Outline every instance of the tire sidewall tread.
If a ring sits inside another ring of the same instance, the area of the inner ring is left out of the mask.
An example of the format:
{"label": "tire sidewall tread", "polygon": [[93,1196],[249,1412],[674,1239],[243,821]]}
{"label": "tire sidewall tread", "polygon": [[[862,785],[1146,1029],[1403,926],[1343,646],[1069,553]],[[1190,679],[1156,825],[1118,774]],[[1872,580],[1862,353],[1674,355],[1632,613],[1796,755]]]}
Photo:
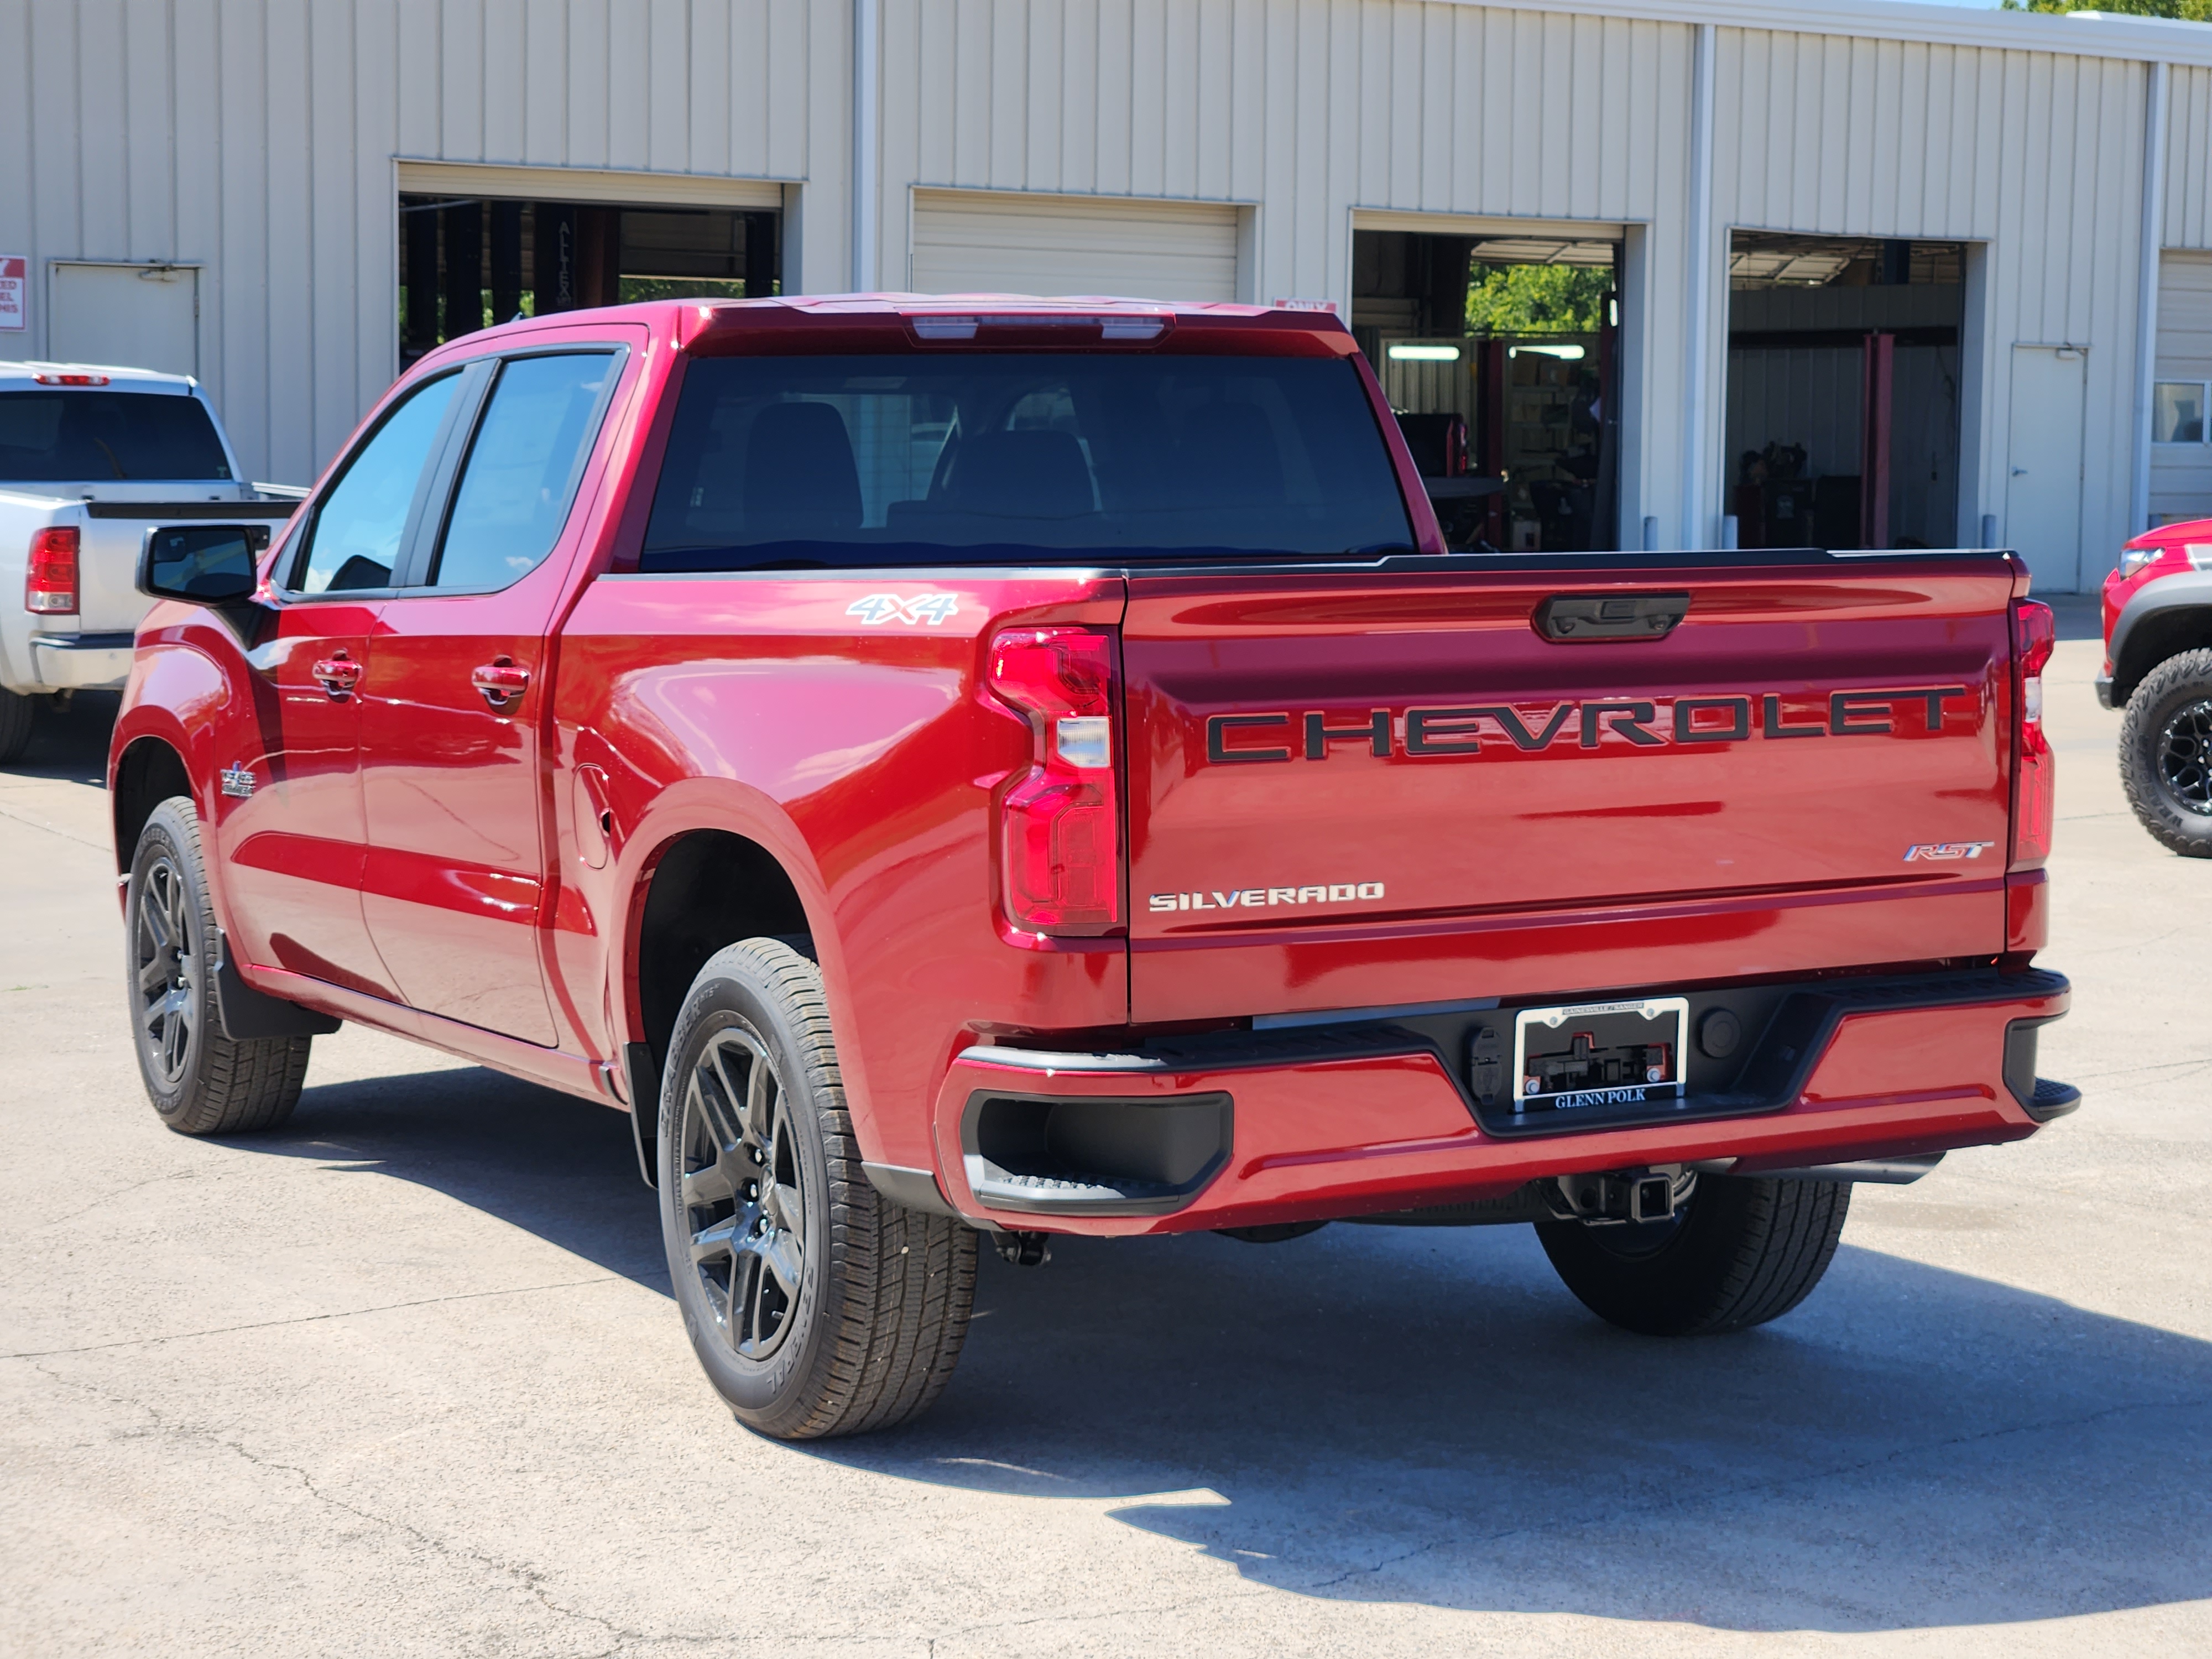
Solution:
{"label": "tire sidewall tread", "polygon": [[[289,1117],[301,1095],[312,1047],[311,1036],[234,1041],[222,1029],[216,986],[219,934],[206,877],[201,830],[196,808],[188,797],[176,796],[160,802],[146,821],[133,855],[125,895],[125,969],[133,1053],[149,1099],[164,1124],[178,1133],[196,1136],[249,1133],[272,1128]],[[170,1088],[150,1069],[138,1026],[140,1005],[136,971],[137,918],[147,869],[164,852],[179,873],[189,908],[191,951],[200,992],[197,1016],[188,1045],[185,1073],[175,1088]]]}
{"label": "tire sidewall tread", "polygon": [[2171,802],[2159,778],[2156,747],[2165,723],[2177,708],[2191,702],[2212,700],[2212,648],[2182,652],[2156,665],[2137,684],[2126,704],[2118,748],[2120,777],[2130,806],[2146,831],[2161,845],[2184,857],[2212,857],[2212,817],[2184,811]]}
{"label": "tire sidewall tread", "polygon": [[[761,937],[726,947],[704,964],[687,996],[670,1042],[659,1108],[658,1153],[664,1237],[678,1302],[702,1369],[742,1422],[775,1438],[807,1439],[886,1429],[919,1415],[940,1395],[954,1369],[973,1305],[975,1234],[954,1220],[905,1210],[884,1200],[866,1180],[844,1097],[819,967],[784,941]],[[744,1361],[722,1342],[691,1269],[677,1144],[694,1048],[734,1014],[769,1047],[789,1092],[808,1204],[805,1285],[792,1315],[803,1322],[766,1361]]]}

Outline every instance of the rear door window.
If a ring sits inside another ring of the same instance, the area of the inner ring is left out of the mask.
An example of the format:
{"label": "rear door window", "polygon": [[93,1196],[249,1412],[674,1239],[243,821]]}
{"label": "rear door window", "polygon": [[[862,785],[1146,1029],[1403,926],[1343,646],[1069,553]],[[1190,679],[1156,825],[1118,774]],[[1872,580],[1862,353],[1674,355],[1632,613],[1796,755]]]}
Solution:
{"label": "rear door window", "polygon": [[614,352],[543,355],[511,360],[502,364],[471,443],[428,580],[434,587],[484,591],[505,586],[535,568],[551,550],[567,519],[619,358]]}
{"label": "rear door window", "polygon": [[460,380],[459,374],[447,374],[416,388],[386,416],[375,431],[350,457],[339,477],[319,502],[291,586],[307,594],[390,587],[404,541]]}
{"label": "rear door window", "polygon": [[702,359],[688,367],[640,562],[645,571],[942,562],[952,552],[966,562],[1248,555],[1331,556],[1410,550],[1411,528],[1386,446],[1355,367],[1346,360],[1077,354],[974,354]]}

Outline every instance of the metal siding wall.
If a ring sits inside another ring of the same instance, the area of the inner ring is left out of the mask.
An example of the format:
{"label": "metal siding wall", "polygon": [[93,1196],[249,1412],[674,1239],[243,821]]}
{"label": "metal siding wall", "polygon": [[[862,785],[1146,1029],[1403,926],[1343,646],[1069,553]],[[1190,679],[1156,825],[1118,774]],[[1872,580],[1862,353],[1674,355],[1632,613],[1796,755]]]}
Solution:
{"label": "metal siding wall", "polygon": [[851,0],[318,0],[312,7],[287,0],[0,0],[0,135],[20,163],[0,170],[0,250],[31,256],[32,329],[16,341],[0,335],[0,355],[43,350],[47,264],[57,258],[200,263],[202,374],[252,476],[306,483],[326,463],[388,382],[396,355],[397,251],[392,156],[809,179],[803,260],[809,272],[844,268]]}
{"label": "metal siding wall", "polygon": [[1180,198],[1255,204],[1257,222],[1243,285],[1261,300],[1291,295],[1347,301],[1352,208],[1650,222],[1648,356],[1635,370],[1656,397],[1625,494],[1624,521],[1671,510],[1679,468],[1679,347],[1690,29],[1682,25],[1399,0],[884,0],[882,281],[900,282],[912,244],[912,188],[918,186]]}
{"label": "metal siding wall", "polygon": [[2126,536],[2136,316],[2136,222],[2148,71],[2143,64],[2104,58],[1724,28],[1719,40],[1714,200],[1721,224],[1814,234],[1987,242],[1982,334],[1979,428],[1990,435],[1981,455],[1964,455],[1958,492],[1960,539],[1972,540],[1979,513],[2003,510],[2011,350],[2014,342],[2069,342],[2089,348],[2081,584],[2093,586]]}
{"label": "metal siding wall", "polygon": [[2212,70],[2176,66],[2170,71],[2167,118],[2167,161],[2163,211],[2163,243],[2168,248],[2212,249]]}
{"label": "metal siding wall", "polygon": [[[2156,374],[2159,379],[2212,382],[2212,253],[2169,251],[2161,262]],[[2212,514],[2212,443],[2153,445],[2151,511],[2154,523]]]}

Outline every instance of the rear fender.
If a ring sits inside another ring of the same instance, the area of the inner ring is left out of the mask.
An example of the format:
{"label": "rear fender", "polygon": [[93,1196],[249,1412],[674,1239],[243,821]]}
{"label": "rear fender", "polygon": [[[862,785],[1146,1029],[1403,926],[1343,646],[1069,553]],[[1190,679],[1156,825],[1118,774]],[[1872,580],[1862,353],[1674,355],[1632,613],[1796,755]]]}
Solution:
{"label": "rear fender", "polygon": [[[769,854],[790,880],[806,916],[836,1029],[849,1031],[850,989],[846,962],[830,917],[830,907],[825,883],[811,848],[781,805],[759,789],[729,778],[693,777],[678,781],[653,793],[622,831],[612,854],[613,891],[621,895],[620,956],[612,959],[608,998],[615,1045],[645,1040],[647,1033],[641,998],[641,951],[647,900],[654,874],[665,854],[687,836],[702,831],[731,835],[752,842]],[[857,1129],[866,1115],[864,1073],[854,1053],[842,1068]]]}

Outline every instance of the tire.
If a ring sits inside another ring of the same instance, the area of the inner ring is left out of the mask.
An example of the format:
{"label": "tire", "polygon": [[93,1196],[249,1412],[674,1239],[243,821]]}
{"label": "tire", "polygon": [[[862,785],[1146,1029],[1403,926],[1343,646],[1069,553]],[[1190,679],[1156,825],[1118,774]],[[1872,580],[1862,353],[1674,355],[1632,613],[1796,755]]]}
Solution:
{"label": "tire", "polygon": [[126,987],[132,1016],[134,1050],[147,1093],[164,1124],[189,1135],[230,1134],[270,1128],[288,1119],[300,1096],[313,1042],[307,1036],[234,1042],[222,1032],[214,1001],[219,933],[208,897],[198,819],[191,800],[180,795],[161,801],[149,817],[135,851],[126,892]]}
{"label": "tire", "polygon": [[1591,1311],[1616,1326],[1649,1336],[1700,1335],[1743,1329],[1776,1319],[1797,1306],[1819,1282],[1831,1262],[1850,1206],[1849,1182],[1701,1176],[1683,1212],[1669,1222],[1591,1227],[1577,1221],[1539,1223],[1535,1228],[1546,1252],[1565,1284]]}
{"label": "tire", "polygon": [[659,1188],[669,1270],[689,1336],[709,1380],[743,1423],[777,1439],[802,1440],[886,1429],[919,1417],[941,1393],[955,1367],[973,1308],[976,1235],[954,1219],[905,1209],[880,1196],[866,1178],[845,1102],[818,968],[786,943],[756,938],[723,949],[702,967],[684,1003],[671,1042],[659,1117]]}
{"label": "tire", "polygon": [[2174,853],[2188,857],[2212,857],[2212,650],[2198,649],[2179,653],[2159,664],[2141,681],[2128,702],[2119,738],[2119,765],[2124,788],[2136,817],[2153,838]]}
{"label": "tire", "polygon": [[0,688],[0,764],[9,763],[20,758],[27,748],[33,731],[35,709],[31,697]]}

